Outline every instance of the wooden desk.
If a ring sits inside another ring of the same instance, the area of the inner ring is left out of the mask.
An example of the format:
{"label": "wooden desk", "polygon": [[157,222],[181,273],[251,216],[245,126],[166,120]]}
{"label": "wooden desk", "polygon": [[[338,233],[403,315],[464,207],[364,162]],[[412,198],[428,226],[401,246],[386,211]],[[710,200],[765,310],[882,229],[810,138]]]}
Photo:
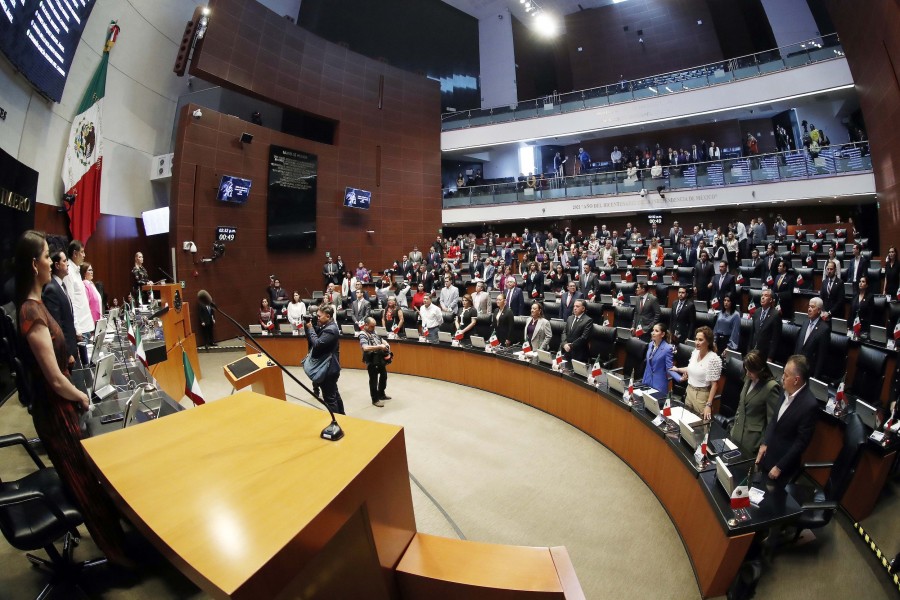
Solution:
{"label": "wooden desk", "polygon": [[[606,446],[634,470],[655,494],[676,526],[692,563],[700,592],[703,597],[724,595],[733,580],[753,538],[753,534],[730,535],[702,491],[696,472],[689,469],[671,449],[664,437],[643,422],[621,403],[601,396],[596,389],[565,380],[552,371],[476,352],[428,344],[393,342],[394,359],[389,372],[432,378],[477,388],[520,401],[557,417],[581,430]],[[298,339],[287,337],[254,338],[284,364],[299,364]],[[341,337],[342,368],[364,368],[356,339]]]}
{"label": "wooden desk", "polygon": [[403,429],[395,426],[346,417],[339,419],[347,435],[338,442],[323,441],[318,435],[330,421],[328,413],[280,401],[247,391],[142,425],[82,441],[103,482],[127,517],[172,563],[214,598],[248,599],[293,597],[338,598],[397,598],[394,569],[414,535],[415,527]]}

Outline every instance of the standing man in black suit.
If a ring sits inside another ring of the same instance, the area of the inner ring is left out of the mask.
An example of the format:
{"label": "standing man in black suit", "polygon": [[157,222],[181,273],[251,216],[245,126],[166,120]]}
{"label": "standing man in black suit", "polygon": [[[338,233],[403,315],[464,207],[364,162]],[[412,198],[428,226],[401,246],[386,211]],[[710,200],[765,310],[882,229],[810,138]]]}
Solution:
{"label": "standing man in black suit", "polygon": [[560,299],[560,316],[563,320],[567,320],[570,315],[573,314],[575,300],[583,298],[581,292],[577,291],[576,281],[569,281],[567,288],[567,291],[563,292]]}
{"label": "standing man in black suit", "polygon": [[479,256],[475,253],[474,259],[469,265],[469,269],[472,279],[476,281],[484,279],[485,265],[481,260]]}
{"label": "standing man in black suit", "polygon": [[783,318],[789,321],[793,321],[794,314],[793,299],[793,290],[795,286],[795,278],[793,274],[788,271],[787,262],[781,261],[778,266],[778,272],[773,283],[772,287],[777,297],[778,302]]}
{"label": "standing man in black suit", "polygon": [[734,276],[728,273],[728,266],[726,261],[720,261],[719,266],[719,273],[712,279],[712,296],[718,298],[720,308],[724,308],[724,298],[727,296],[734,296],[736,289],[736,285]]}
{"label": "standing man in black suit", "polygon": [[775,253],[775,245],[770,243],[766,248],[766,253],[763,259],[763,266],[761,270],[761,278],[766,282],[770,276],[774,280],[778,272],[778,266],[782,260]]}
{"label": "standing man in black suit", "polygon": [[64,280],[68,273],[68,261],[65,250],[55,248],[51,251],[52,269],[52,278],[45,286],[42,292],[42,300],[48,311],[61,327],[65,338],[67,351],[69,355],[68,363],[71,367],[81,365],[77,345],[80,338],[76,331],[72,304]]}
{"label": "standing man in black suit", "polygon": [[579,282],[579,286],[582,296],[585,300],[589,299],[592,293],[596,296],[599,284],[597,274],[593,273],[591,265],[585,261]]}
{"label": "standing man in black suit", "polygon": [[758,350],[764,359],[768,360],[779,344],[781,332],[781,321],[774,304],[772,289],[762,290],[760,305],[752,319],[752,334],[748,350]]}
{"label": "standing man in black suit", "polygon": [[514,316],[525,316],[525,302],[522,290],[516,286],[516,281],[514,277],[511,276],[506,279],[505,286],[504,296],[506,300],[506,304],[512,312]]}
{"label": "standing man in black suit", "polygon": [[713,267],[709,259],[708,252],[704,249],[699,254],[700,260],[694,267],[694,271],[693,284],[695,297],[699,300],[704,300],[709,301],[711,297],[713,272]]}
{"label": "standing man in black suit", "polygon": [[764,269],[765,262],[760,258],[758,249],[754,248],[751,251],[750,266],[752,270],[751,273],[751,277],[763,279]]}
{"label": "standing man in black suit", "polygon": [[673,304],[670,317],[669,330],[671,332],[673,346],[693,338],[695,327],[695,308],[692,300],[687,298],[687,287],[679,286],[677,294],[678,299]]}
{"label": "standing man in black suit", "polygon": [[820,318],[823,304],[822,299],[817,296],[810,299],[807,311],[808,319],[808,324],[799,331],[793,354],[802,355],[806,357],[809,367],[810,375],[817,378],[821,375],[824,365],[824,360],[827,353],[830,339],[830,325]]}
{"label": "standing man in black suit", "polygon": [[678,221],[674,221],[673,225],[670,229],[669,233],[669,237],[671,244],[672,248],[676,250],[680,247],[684,238],[684,234],[683,230],[679,225]]}
{"label": "standing man in black suit", "polygon": [[587,363],[590,359],[589,354],[589,337],[592,329],[593,321],[585,313],[586,305],[584,299],[577,299],[575,304],[572,315],[568,317],[561,341],[561,348],[567,360],[576,360]]}
{"label": "standing man in black suit", "polygon": [[810,442],[816,423],[818,403],[807,385],[810,374],[810,369],[805,357],[796,355],[789,358],[784,368],[782,379],[784,396],[775,419],[771,420],[766,429],[756,460],[762,472],[767,474],[769,480],[780,486],[785,485],[800,467],[801,456]]}
{"label": "standing man in black suit", "polygon": [[857,291],[860,278],[866,275],[869,267],[870,260],[861,255],[861,245],[858,243],[853,243],[853,255],[851,259],[846,262],[847,268],[847,282],[852,283],[854,291]]}
{"label": "standing man in black suit", "polygon": [[836,265],[833,261],[829,261],[826,265],[825,271],[819,296],[823,302],[823,308],[822,317],[828,320],[832,315],[838,318],[844,318],[844,308],[845,296],[844,283],[837,275]]}
{"label": "standing man in black suit", "polygon": [[324,266],[323,271],[324,286],[326,289],[329,283],[333,283],[336,285],[340,285],[343,274],[333,260],[329,253]]}
{"label": "standing man in black suit", "polygon": [[636,283],[636,294],[639,299],[635,308],[633,332],[639,324],[643,332],[641,339],[645,341],[649,341],[652,328],[656,323],[660,322],[661,311],[658,300],[656,296],[648,293],[648,284],[643,282]]}

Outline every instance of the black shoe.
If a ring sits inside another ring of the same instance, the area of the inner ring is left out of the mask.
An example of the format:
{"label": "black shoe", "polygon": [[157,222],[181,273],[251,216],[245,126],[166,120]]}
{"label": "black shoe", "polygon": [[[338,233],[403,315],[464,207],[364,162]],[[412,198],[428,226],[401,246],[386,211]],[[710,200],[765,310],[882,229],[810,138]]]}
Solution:
{"label": "black shoe", "polygon": [[386,395],[382,394],[380,397],[381,400],[391,400],[392,398]]}

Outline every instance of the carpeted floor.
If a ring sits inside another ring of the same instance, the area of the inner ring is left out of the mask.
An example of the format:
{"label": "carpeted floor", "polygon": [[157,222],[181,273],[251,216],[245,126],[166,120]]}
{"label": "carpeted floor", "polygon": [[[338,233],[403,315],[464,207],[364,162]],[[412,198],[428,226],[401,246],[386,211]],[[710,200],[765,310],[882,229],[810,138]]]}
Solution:
{"label": "carpeted floor", "polygon": [[[366,372],[345,370],[339,384],[349,415],[405,426],[411,484],[418,531],[494,543],[567,547],[588,599],[658,598],[683,599],[700,598],[689,560],[675,528],[655,497],[630,468],[595,441],[557,419],[519,403],[478,390],[441,382],[397,375],[390,375],[388,393],[394,398],[383,408],[373,407],[369,402]],[[760,584],[756,598],[810,599],[860,597],[874,600],[893,596],[886,580],[870,554],[849,531],[844,517],[806,545],[784,549]],[[138,576],[122,576],[102,567],[84,578],[91,597],[119,599],[203,598],[207,597],[134,534],[133,543],[143,566]],[[0,600],[35,597],[43,584],[43,574],[30,566],[19,551],[0,545]],[[241,356],[234,352],[201,353],[202,387],[208,401],[232,393],[220,366]],[[34,433],[27,413],[14,398],[0,408],[0,431]],[[23,453],[4,448],[0,476],[9,479],[30,469]],[[312,400],[294,382],[285,381],[290,402]],[[77,553],[81,558],[98,555],[87,535]],[[304,381],[301,369],[291,369]]]}

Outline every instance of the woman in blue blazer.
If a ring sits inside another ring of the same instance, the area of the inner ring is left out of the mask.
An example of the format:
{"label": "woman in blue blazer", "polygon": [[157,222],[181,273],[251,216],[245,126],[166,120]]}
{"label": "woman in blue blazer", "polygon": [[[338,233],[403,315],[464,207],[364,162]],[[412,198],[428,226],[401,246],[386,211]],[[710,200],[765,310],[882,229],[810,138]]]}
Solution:
{"label": "woman in blue blazer", "polygon": [[665,340],[667,333],[667,329],[664,323],[656,323],[653,327],[651,333],[651,341],[647,349],[646,362],[642,383],[651,387],[656,390],[665,394],[669,392],[669,382],[670,376],[669,371],[673,365],[673,347]]}

